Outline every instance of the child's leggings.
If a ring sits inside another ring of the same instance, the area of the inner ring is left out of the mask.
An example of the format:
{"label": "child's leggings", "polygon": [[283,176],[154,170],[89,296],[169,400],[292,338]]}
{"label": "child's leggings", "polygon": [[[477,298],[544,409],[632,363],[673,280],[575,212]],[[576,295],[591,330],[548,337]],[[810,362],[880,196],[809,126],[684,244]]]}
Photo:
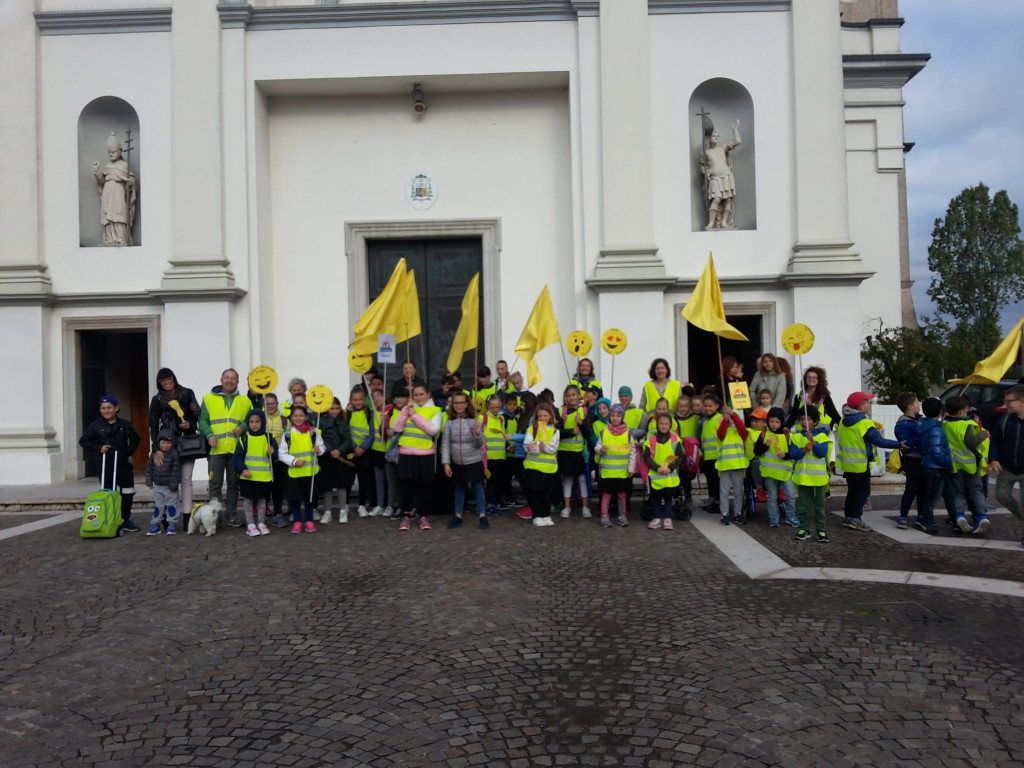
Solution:
{"label": "child's leggings", "polygon": [[[261,524],[265,524],[267,505],[267,501],[264,497],[256,500],[243,499],[243,511],[247,525]],[[256,517],[254,520],[254,509],[255,508]]]}
{"label": "child's leggings", "polygon": [[[609,493],[602,493],[601,498],[601,519],[608,518],[610,505],[613,494]],[[627,499],[627,495],[624,491],[616,494],[619,502],[619,514],[621,518],[625,518],[628,512]]]}
{"label": "child's leggings", "polygon": [[314,503],[307,498],[302,499],[298,498],[287,498],[288,505],[292,515],[292,522],[313,522]]}

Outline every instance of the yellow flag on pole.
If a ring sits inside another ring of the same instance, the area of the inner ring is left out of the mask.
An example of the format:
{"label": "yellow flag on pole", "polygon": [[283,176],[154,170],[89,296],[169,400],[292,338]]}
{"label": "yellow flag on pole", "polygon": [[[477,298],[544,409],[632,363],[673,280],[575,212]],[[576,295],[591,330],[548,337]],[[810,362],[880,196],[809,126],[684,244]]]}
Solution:
{"label": "yellow flag on pole", "polygon": [[746,336],[726,321],[720,286],[711,253],[708,261],[691,297],[681,313],[691,324],[722,337],[739,341],[750,341]]}
{"label": "yellow flag on pole", "polygon": [[975,383],[986,384],[997,384],[1015,362],[1021,348],[1022,332],[1024,325],[1024,318],[1022,318],[996,348],[990,356],[978,362],[972,374],[967,377],[958,379],[950,379],[948,383],[961,384]]}
{"label": "yellow flag on pole", "polygon": [[404,313],[401,326],[398,330],[397,342],[402,342],[421,334],[420,308],[414,270],[410,270],[405,274],[404,293]]}
{"label": "yellow flag on pole", "polygon": [[515,348],[516,354],[527,363],[528,379],[528,386],[532,387],[542,379],[539,368],[533,356],[547,346],[561,341],[560,335],[548,288],[546,285],[538,297]]}
{"label": "yellow flag on pole", "polygon": [[393,319],[404,298],[403,291],[406,272],[406,262],[403,257],[397,263],[390,278],[378,297],[368,307],[353,327],[353,336],[357,339],[364,336],[375,336],[379,333],[392,333],[395,329],[389,326],[393,323]]}
{"label": "yellow flag on pole", "polygon": [[477,348],[479,331],[479,284],[480,272],[473,276],[468,286],[462,302],[462,317],[453,342],[447,362],[447,369],[449,373],[457,370],[461,365],[464,353],[468,350]]}

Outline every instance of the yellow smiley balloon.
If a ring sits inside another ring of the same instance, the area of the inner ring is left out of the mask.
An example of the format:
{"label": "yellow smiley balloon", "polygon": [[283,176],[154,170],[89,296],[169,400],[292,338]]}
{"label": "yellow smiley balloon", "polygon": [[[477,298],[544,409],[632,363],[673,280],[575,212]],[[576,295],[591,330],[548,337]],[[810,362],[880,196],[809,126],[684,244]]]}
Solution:
{"label": "yellow smiley balloon", "polygon": [[588,355],[592,348],[592,337],[585,331],[581,330],[577,330],[570,333],[566,339],[566,347],[570,355],[578,358]]}
{"label": "yellow smiley balloon", "polygon": [[306,401],[310,409],[318,413],[325,413],[330,409],[334,398],[332,390],[326,385],[318,384],[309,388],[306,394]]}
{"label": "yellow smiley balloon", "polygon": [[601,346],[604,351],[611,355],[618,355],[626,349],[628,342],[628,338],[623,330],[616,328],[610,328],[603,332],[601,336]]}
{"label": "yellow smiley balloon", "polygon": [[815,337],[811,330],[807,325],[800,323],[795,323],[786,327],[783,331],[781,338],[783,348],[787,353],[795,355],[802,355],[807,353],[814,347]]}
{"label": "yellow smiley balloon", "polygon": [[278,381],[278,376],[276,372],[271,366],[260,365],[253,368],[248,375],[248,385],[251,390],[263,395],[270,393],[277,387]]}
{"label": "yellow smiley balloon", "polygon": [[370,370],[373,363],[373,359],[371,355],[360,354],[358,351],[354,350],[349,353],[348,360],[350,369],[356,373],[363,374]]}

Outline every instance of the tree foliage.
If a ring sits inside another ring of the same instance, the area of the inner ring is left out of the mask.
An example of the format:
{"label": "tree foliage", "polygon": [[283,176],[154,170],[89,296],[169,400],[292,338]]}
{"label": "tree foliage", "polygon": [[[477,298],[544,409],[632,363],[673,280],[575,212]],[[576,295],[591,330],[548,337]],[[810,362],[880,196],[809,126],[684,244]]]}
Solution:
{"label": "tree foliage", "polygon": [[[953,334],[962,341],[970,364],[988,355],[1001,339],[1000,317],[1003,307],[1024,298],[1024,245],[1021,241],[1018,208],[1003,189],[990,198],[989,189],[983,184],[965,189],[950,202],[944,219],[936,219],[927,263],[932,276],[927,294],[935,303],[939,313],[953,319]],[[951,367],[967,366],[965,360]]]}
{"label": "tree foliage", "polygon": [[941,381],[943,374],[941,345],[937,336],[926,328],[880,327],[879,333],[866,336],[861,348],[861,356],[867,367],[865,377],[867,386],[877,393],[882,402],[895,403],[898,395],[907,392],[914,392],[922,399],[930,394],[933,385]]}

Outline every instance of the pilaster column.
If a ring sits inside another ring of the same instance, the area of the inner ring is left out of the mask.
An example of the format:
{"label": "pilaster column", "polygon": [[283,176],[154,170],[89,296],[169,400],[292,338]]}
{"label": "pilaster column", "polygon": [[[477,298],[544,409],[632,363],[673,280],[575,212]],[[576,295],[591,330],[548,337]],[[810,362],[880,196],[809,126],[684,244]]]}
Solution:
{"label": "pilaster column", "polygon": [[845,145],[845,121],[839,9],[835,3],[818,0],[792,0],[793,55],[796,162],[796,213],[797,237],[789,264],[789,272],[854,272],[862,270],[860,258],[851,249],[848,203],[848,187]]}

